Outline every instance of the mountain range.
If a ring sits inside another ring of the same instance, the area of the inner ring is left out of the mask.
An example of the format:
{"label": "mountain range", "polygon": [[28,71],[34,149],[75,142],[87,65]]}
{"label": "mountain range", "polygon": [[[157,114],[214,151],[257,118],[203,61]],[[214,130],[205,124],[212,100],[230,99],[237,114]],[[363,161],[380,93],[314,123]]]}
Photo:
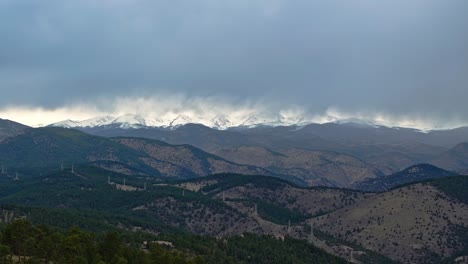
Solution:
{"label": "mountain range", "polygon": [[[0,146],[8,155],[0,157],[5,166],[39,165],[43,166],[54,163],[55,168],[63,163],[67,164],[89,162],[94,162],[96,166],[127,174],[148,175],[156,175],[163,178],[189,178],[224,172],[269,175],[284,178],[301,185],[316,186],[354,187],[367,180],[379,179],[386,175],[391,175],[418,163],[428,163],[456,173],[463,174],[468,170],[468,152],[467,143],[459,143],[452,148],[419,142],[416,135],[426,136],[431,133],[422,133],[415,130],[368,126],[346,123],[312,124],[299,128],[295,126],[263,126],[222,130],[210,128],[202,125],[192,124],[183,125],[173,129],[145,127],[139,128],[104,126],[81,128],[85,133],[76,130],[57,127],[31,128],[10,121],[2,120],[0,126],[9,133],[4,133],[3,142]],[[450,137],[456,131],[448,129],[445,134],[438,130],[436,138]],[[460,138],[465,136],[461,127],[457,132]]]}
{"label": "mountain range", "polygon": [[203,124],[212,128],[223,130],[234,127],[240,127],[249,128],[259,126],[301,125],[307,124],[312,122],[304,121],[304,118],[290,118],[280,115],[273,118],[264,116],[248,116],[244,118],[232,118],[225,115],[219,115],[212,118],[199,117],[182,114],[174,115],[170,116],[156,117],[149,115],[144,115],[126,114],[118,117],[110,116],[102,116],[80,121],[66,120],[51,124],[50,126],[56,126],[70,128],[86,128],[103,126],[107,126],[123,128],[134,128],[155,127],[172,129],[187,124]]}
{"label": "mountain range", "polygon": [[[334,123],[281,126],[270,126],[262,125],[250,127],[233,127],[223,130],[213,128],[198,124],[186,124],[171,128],[143,126],[135,128],[107,125],[76,128],[91,134],[108,137],[124,136],[129,137],[142,137],[160,140],[172,144],[188,144],[227,159],[234,159],[232,155],[247,147],[260,148],[279,153],[288,152],[300,153],[298,150],[321,152],[334,152],[354,157],[376,168],[383,174],[388,175],[418,163],[437,163],[436,165],[443,168],[460,172],[468,169],[467,165],[463,163],[464,149],[460,149],[456,155],[451,155],[457,145],[468,141],[468,128],[464,127],[454,129],[429,131],[424,132],[415,129],[386,127],[344,122],[346,123]],[[447,155],[445,159],[439,158],[442,154]],[[251,160],[247,156],[243,156],[243,160]],[[451,161],[455,158],[459,159],[455,164]]]}
{"label": "mountain range", "polygon": [[[242,117],[232,117],[225,115],[220,115],[213,117],[205,117],[186,114],[156,116],[152,115],[127,114],[119,116],[100,116],[80,121],[68,119],[48,125],[69,128],[83,128],[108,127],[128,129],[145,128],[157,128],[174,129],[181,126],[189,124],[197,124],[220,130],[235,129],[245,129],[261,127],[270,127],[289,126],[294,127],[298,130],[306,126],[318,133],[328,133],[330,127],[319,125],[323,124],[348,125],[357,128],[362,128],[369,127],[379,129],[391,128],[397,130],[405,130],[395,133],[391,133],[391,129],[379,137],[390,140],[395,137],[400,141],[403,134],[408,139],[422,136],[416,132],[427,134],[431,134],[426,140],[440,141],[436,145],[450,144],[447,139],[443,134],[450,130],[452,137],[457,137],[457,141],[459,136],[466,138],[467,127],[462,127],[455,129],[428,129],[422,130],[418,129],[393,126],[384,123],[362,119],[352,118],[345,119],[332,116],[328,116],[321,118],[322,122],[318,123],[311,119],[301,116],[289,116],[280,114],[271,116],[261,115],[253,115]],[[331,133],[335,136],[342,137],[343,135],[339,133]],[[365,134],[361,137],[365,140]]]}
{"label": "mountain range", "polygon": [[[134,233],[141,232],[140,237],[155,236],[180,246],[168,232],[184,232],[207,237],[230,237],[250,233],[282,239],[293,238],[310,243],[329,253],[352,262],[369,263],[438,263],[468,256],[468,217],[467,176],[458,176],[467,170],[468,144],[463,141],[453,145],[435,144],[444,141],[419,142],[427,133],[410,130],[344,123],[298,126],[261,126],[221,130],[191,123],[171,129],[164,128],[99,126],[76,129],[57,127],[32,128],[7,120],[0,120],[3,136],[0,140],[0,161],[2,165],[0,184],[1,221],[8,222],[26,217],[37,223],[70,227],[75,225],[95,231],[111,229]],[[431,138],[448,139],[455,131],[449,130]],[[465,136],[461,129],[456,131],[461,139]]]}

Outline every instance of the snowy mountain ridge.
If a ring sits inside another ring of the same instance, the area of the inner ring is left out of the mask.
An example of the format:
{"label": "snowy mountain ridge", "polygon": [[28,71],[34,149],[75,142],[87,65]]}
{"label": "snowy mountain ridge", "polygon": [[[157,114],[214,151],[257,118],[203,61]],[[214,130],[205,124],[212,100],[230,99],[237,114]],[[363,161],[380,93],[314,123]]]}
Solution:
{"label": "snowy mountain ridge", "polygon": [[252,128],[260,126],[268,126],[272,127],[281,126],[297,126],[298,129],[309,124],[316,123],[327,123],[350,124],[362,126],[379,127],[384,125],[371,121],[355,119],[341,119],[331,116],[324,117],[323,122],[312,121],[300,116],[296,117],[287,117],[280,115],[273,117],[259,115],[259,116],[252,115],[244,119],[234,118],[224,115],[219,115],[213,118],[206,118],[182,114],[166,117],[147,116],[131,114],[127,114],[116,117],[106,116],[96,117],[80,121],[72,120],[66,120],[51,124],[49,126],[69,128],[88,128],[108,126],[125,129],[133,129],[149,127],[152,128],[162,128],[173,129],[188,124],[201,124],[214,129],[223,130],[236,127],[245,128]]}
{"label": "snowy mountain ridge", "polygon": [[105,126],[110,126],[110,125],[125,129],[134,128],[154,127],[169,128],[175,128],[187,124],[202,124],[215,129],[224,130],[233,127],[254,127],[260,125],[276,126],[283,125],[296,125],[297,123],[293,122],[289,122],[282,120],[271,120],[264,118],[259,118],[252,116],[241,122],[232,121],[229,117],[222,115],[209,119],[204,119],[201,117],[191,117],[187,115],[178,115],[173,118],[160,118],[149,116],[128,114],[116,117],[109,116],[97,117],[81,121],[73,120],[66,120],[51,124],[49,126],[69,128],[85,128]]}

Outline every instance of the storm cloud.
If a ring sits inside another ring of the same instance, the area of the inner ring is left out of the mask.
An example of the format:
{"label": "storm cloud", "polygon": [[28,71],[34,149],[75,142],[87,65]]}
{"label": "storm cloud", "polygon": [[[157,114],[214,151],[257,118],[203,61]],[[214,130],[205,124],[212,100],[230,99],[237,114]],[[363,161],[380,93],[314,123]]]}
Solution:
{"label": "storm cloud", "polygon": [[[2,0],[0,4],[0,112],[4,115],[29,110],[48,112],[69,109],[70,118],[81,118],[72,115],[82,106],[97,113],[122,112],[115,103],[125,98],[158,98],[155,102],[166,96],[184,98],[174,104],[191,107],[191,98],[223,98],[215,101],[227,104],[224,109],[234,109],[239,106],[263,105],[257,109],[272,111],[298,107],[310,115],[326,114],[334,109],[348,116],[362,117],[385,116],[391,119],[422,120],[435,126],[468,125],[468,15],[468,1],[462,0],[296,0],[234,0],[230,1],[208,0],[173,0],[167,1],[133,0],[70,1]],[[207,104],[214,101],[194,99]]]}

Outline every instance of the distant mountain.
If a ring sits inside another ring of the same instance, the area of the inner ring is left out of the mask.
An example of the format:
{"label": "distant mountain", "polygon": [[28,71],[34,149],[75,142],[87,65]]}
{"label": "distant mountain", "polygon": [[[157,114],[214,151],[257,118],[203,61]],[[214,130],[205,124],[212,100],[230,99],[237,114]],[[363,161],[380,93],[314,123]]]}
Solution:
{"label": "distant mountain", "polygon": [[279,174],[293,175],[301,179],[310,186],[315,186],[319,185],[324,186],[328,185],[322,180],[325,179],[334,186],[346,187],[356,182],[359,182],[366,178],[373,178],[380,177],[384,175],[378,168],[355,157],[348,155],[330,151],[316,151],[301,149],[284,149],[275,151],[262,147],[244,146],[236,148],[227,148],[214,152],[216,154],[234,162],[241,164],[247,164],[262,167]]}
{"label": "distant mountain", "polygon": [[12,121],[4,119],[0,119],[0,142],[5,139],[16,135],[28,127],[19,123]]}
{"label": "distant mountain", "polygon": [[[164,178],[191,178],[226,172],[248,174],[272,175],[286,179],[297,184],[313,186],[339,186],[343,187],[366,178],[382,176],[384,174],[376,168],[352,156],[326,151],[311,151],[299,149],[289,149],[282,152],[276,152],[260,147],[244,147],[221,151],[211,154],[187,144],[173,145],[157,140],[125,137],[109,138],[90,135],[77,130],[53,127],[28,129],[19,135],[5,140],[0,146],[0,159],[11,173],[14,168],[28,167],[51,168],[59,168],[63,163],[67,168],[74,164],[91,163],[101,168],[130,175],[149,175]],[[209,136],[214,130],[201,126],[193,125],[185,135],[195,140],[193,130],[207,131],[207,135],[201,134],[200,141]],[[223,130],[220,139],[212,138],[211,144],[230,142],[224,135],[228,136],[234,133]],[[229,139],[234,143],[236,137]],[[180,133],[185,129],[178,129]]]}
{"label": "distant mountain", "polygon": [[223,130],[214,129],[200,124],[188,124],[176,127],[172,129],[152,127],[144,127],[129,129],[124,129],[119,127],[105,126],[79,128],[88,133],[109,137],[123,136],[132,137],[141,137],[161,140],[173,144],[189,144],[214,154],[220,155],[224,152],[243,147],[261,147],[277,152],[282,152],[289,149],[301,149],[313,151],[331,151],[349,155],[357,158],[376,167],[385,174],[392,174],[416,163],[428,162],[449,148],[419,142],[417,137],[409,138],[403,136],[398,141],[398,133],[426,136],[424,133],[412,130],[402,130],[387,128],[379,128],[368,126],[358,126],[347,123],[345,124],[316,124],[304,126],[260,126],[248,128],[240,127]]}
{"label": "distant mountain", "polygon": [[468,142],[464,142],[457,145],[451,149],[441,154],[437,157],[431,160],[431,163],[444,168],[456,171],[462,173],[466,173],[468,170]]}
{"label": "distant mountain", "polygon": [[[333,122],[321,124],[311,123],[304,119],[279,117],[271,120],[260,116],[251,116],[242,122],[238,120],[234,121],[229,116],[218,116],[210,120],[182,115],[169,119],[159,119],[134,115],[126,115],[117,118],[105,117],[97,119],[86,120],[78,123],[69,121],[51,125],[58,126],[75,127],[89,133],[104,136],[119,136],[142,137],[160,140],[173,144],[189,144],[215,154],[219,151],[242,147],[263,147],[275,151],[282,149],[304,149],[316,151],[331,151],[351,155],[375,166],[385,174],[392,174],[414,164],[423,163],[430,163],[441,154],[461,142],[468,142],[468,127],[444,130],[421,131],[416,129],[396,127],[388,127],[364,120],[337,120]],[[443,168],[451,169],[455,166],[447,167],[438,165]]]}
{"label": "distant mountain", "polygon": [[198,116],[190,116],[185,114],[181,114],[172,116],[155,117],[150,115],[140,115],[126,114],[126,115],[115,117],[109,116],[97,117],[82,121],[66,120],[51,124],[49,126],[71,128],[87,128],[107,126],[110,127],[116,127],[125,129],[151,127],[166,128],[172,129],[187,124],[202,124],[216,129],[223,130],[234,127],[249,128],[259,126],[304,125],[311,123],[301,118],[290,118],[279,115],[275,117],[261,116],[250,116],[243,118],[234,118],[224,115],[219,115],[211,118],[207,118]]}
{"label": "distant mountain", "polygon": [[430,179],[440,178],[453,176],[457,176],[458,174],[437,167],[429,164],[418,164],[407,168],[402,171],[395,173],[394,174],[376,178],[368,179],[364,181],[357,183],[353,186],[357,189],[365,191],[384,191],[389,190],[397,186],[406,184],[414,182],[422,181]]}
{"label": "distant mountain", "polygon": [[[301,125],[280,125],[289,122],[269,123],[264,119],[253,116],[244,125],[233,127],[234,123],[227,116],[219,116],[216,120],[218,125],[211,127],[199,124],[184,123],[196,120],[187,116],[178,116],[172,120],[153,120],[139,116],[127,115],[122,117],[114,119],[108,117],[97,120],[93,119],[83,123],[77,128],[89,133],[109,137],[123,136],[130,137],[141,137],[159,140],[174,144],[188,144],[237,163],[253,164],[252,160],[240,156],[239,160],[235,154],[237,150],[250,148],[255,149],[261,148],[278,153],[295,152],[297,160],[303,160],[305,156],[299,154],[297,150],[334,152],[354,157],[386,175],[398,172],[412,165],[422,163],[430,163],[445,169],[455,170],[461,173],[467,170],[466,159],[460,150],[448,151],[452,146],[464,141],[468,141],[468,128],[460,128],[448,130],[423,131],[406,128],[392,128],[358,120],[345,120],[322,124],[307,124],[300,120],[295,120]],[[298,176],[308,174],[313,177],[327,178],[316,171],[310,171],[310,166],[300,165],[294,172],[290,169],[273,170],[280,173],[287,173]],[[343,179],[338,182],[337,186],[345,186],[367,176],[360,174],[346,176],[342,172]],[[339,170],[335,169],[327,174],[333,177]],[[343,180],[350,177],[356,177],[352,180]],[[379,174],[369,173],[368,177]],[[350,164],[341,164],[350,168]]]}
{"label": "distant mountain", "polygon": [[[158,169],[158,171],[164,175],[175,178],[185,175],[189,175],[204,176],[213,174],[229,172],[246,174],[275,175],[272,172],[259,166],[247,165],[241,165],[224,159],[212,154],[207,153],[199,149],[189,145],[171,145],[160,141],[141,138],[125,138],[121,137],[112,139],[113,141],[146,154],[149,156],[140,158],[148,165]],[[292,177],[290,180],[295,181]]]}
{"label": "distant mountain", "polygon": [[236,118],[224,115],[220,115],[208,118],[183,114],[177,115],[166,115],[160,116],[128,114],[116,117],[108,116],[98,117],[80,121],[67,120],[52,124],[49,126],[89,129],[97,128],[106,129],[137,129],[146,128],[173,129],[190,124],[200,124],[218,130],[242,130],[246,133],[258,133],[265,129],[280,127],[290,127],[289,131],[294,131],[296,137],[306,136],[310,137],[311,135],[341,143],[378,144],[399,144],[407,142],[417,142],[425,144],[446,147],[451,147],[463,141],[468,141],[468,127],[463,127],[452,129],[423,131],[411,128],[389,127],[372,121],[355,119],[349,119],[341,120],[334,117],[329,117],[330,122],[319,124],[300,116],[291,117],[279,115],[273,116],[254,115],[243,118]]}

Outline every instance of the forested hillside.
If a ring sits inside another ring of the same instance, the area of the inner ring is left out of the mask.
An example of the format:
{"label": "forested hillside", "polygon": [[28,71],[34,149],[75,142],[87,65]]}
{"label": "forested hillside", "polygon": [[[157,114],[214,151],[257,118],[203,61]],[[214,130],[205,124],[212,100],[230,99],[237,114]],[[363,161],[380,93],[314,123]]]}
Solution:
{"label": "forested hillside", "polygon": [[304,241],[291,238],[287,238],[280,240],[271,236],[262,236],[249,234],[221,239],[206,238],[184,234],[170,236],[174,242],[158,240],[156,236],[146,236],[147,240],[134,234],[122,234],[118,232],[92,233],[75,227],[67,230],[62,230],[44,225],[35,225],[26,220],[16,220],[2,228],[0,235],[0,263],[31,263],[103,264],[108,263],[119,264],[132,263],[136,264],[165,263],[169,264],[234,263],[315,263],[319,264],[332,263],[340,264],[347,262],[323,251]]}

